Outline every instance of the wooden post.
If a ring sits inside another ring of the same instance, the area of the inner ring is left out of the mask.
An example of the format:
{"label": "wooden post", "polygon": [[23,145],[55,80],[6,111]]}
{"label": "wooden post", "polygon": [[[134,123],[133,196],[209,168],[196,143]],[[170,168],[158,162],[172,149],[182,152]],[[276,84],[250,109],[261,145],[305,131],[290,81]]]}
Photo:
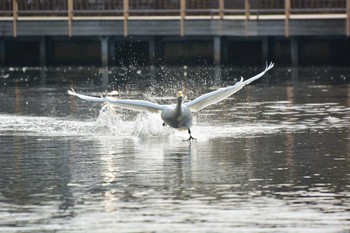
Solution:
{"label": "wooden post", "polygon": [[219,14],[220,20],[222,20],[224,16],[224,0],[219,0]]}
{"label": "wooden post", "polygon": [[71,37],[72,35],[72,28],[73,12],[73,0],[68,0],[68,10],[67,8],[68,12],[68,36]]}
{"label": "wooden post", "polygon": [[186,4],[186,0],[180,0],[180,17],[181,15],[180,22],[180,36],[183,37],[184,35],[184,24],[185,16]]}
{"label": "wooden post", "polygon": [[347,0],[346,5],[346,33],[347,37],[350,37],[350,0]]}
{"label": "wooden post", "polygon": [[128,25],[129,9],[129,0],[125,0],[123,1],[124,5],[124,36],[127,37],[128,33]]}
{"label": "wooden post", "polygon": [[249,0],[245,0],[245,19],[248,20],[249,20],[250,16],[250,4]]}
{"label": "wooden post", "polygon": [[13,37],[17,37],[17,27],[18,11],[18,4],[17,0],[13,0],[12,3],[13,1]]}
{"label": "wooden post", "polygon": [[291,0],[285,0],[285,37],[289,37],[289,21],[290,17],[291,5]]}
{"label": "wooden post", "polygon": [[244,27],[245,31],[245,35],[248,36],[248,22],[250,18],[250,4],[249,0],[245,0],[245,29]]}

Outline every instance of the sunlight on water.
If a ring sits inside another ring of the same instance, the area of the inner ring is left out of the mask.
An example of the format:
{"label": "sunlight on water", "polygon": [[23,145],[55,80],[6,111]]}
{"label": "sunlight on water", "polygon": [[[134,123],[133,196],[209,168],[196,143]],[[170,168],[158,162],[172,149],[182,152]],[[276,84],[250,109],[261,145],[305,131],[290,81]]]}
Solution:
{"label": "sunlight on water", "polygon": [[112,105],[104,105],[83,101],[68,95],[67,90],[73,88],[78,92],[95,96],[105,95],[116,89],[119,94],[118,98],[147,100],[163,104],[174,103],[176,90],[182,90],[187,97],[187,101],[216,88],[234,83],[237,77],[253,74],[255,69],[200,67],[172,68],[168,67],[95,69],[91,67],[46,69],[23,68],[0,69],[0,232],[104,232],[343,232],[348,232],[350,228],[350,156],[350,87],[345,77],[349,69],[275,69],[260,81],[243,89],[231,98],[204,109],[194,115],[193,136],[198,140],[188,141],[188,132],[164,126],[159,114],[150,114],[121,110]]}

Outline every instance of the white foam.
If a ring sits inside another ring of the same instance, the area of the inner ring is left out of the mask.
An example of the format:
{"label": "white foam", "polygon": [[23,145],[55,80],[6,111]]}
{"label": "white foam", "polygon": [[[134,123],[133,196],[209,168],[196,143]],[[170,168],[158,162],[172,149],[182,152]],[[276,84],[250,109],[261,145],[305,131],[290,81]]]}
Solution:
{"label": "white foam", "polygon": [[[349,111],[342,106],[329,103],[323,104],[314,104],[292,105],[288,102],[280,102],[272,103],[263,103],[260,107],[264,107],[262,114],[262,118],[258,116],[258,112],[244,111],[239,112],[226,110],[224,118],[220,112],[209,112],[203,111],[198,118],[194,117],[194,125],[191,130],[194,137],[203,140],[221,137],[256,137],[268,134],[275,134],[281,132],[293,132],[308,129],[320,130],[334,128],[348,127],[349,123]],[[40,135],[57,136],[106,136],[155,138],[168,137],[187,139],[188,135],[187,131],[182,131],[162,126],[162,121],[159,114],[155,114],[135,113],[129,113],[116,108],[112,105],[105,105],[101,109],[97,119],[92,118],[87,120],[83,120],[68,118],[33,116],[9,115],[0,115],[0,134]],[[235,121],[231,120],[233,114]]]}

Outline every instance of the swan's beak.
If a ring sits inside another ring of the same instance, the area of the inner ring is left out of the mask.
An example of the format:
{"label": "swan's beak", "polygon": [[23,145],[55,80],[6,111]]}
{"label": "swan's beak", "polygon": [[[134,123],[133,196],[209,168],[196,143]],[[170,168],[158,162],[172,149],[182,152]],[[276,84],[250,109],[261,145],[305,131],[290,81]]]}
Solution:
{"label": "swan's beak", "polygon": [[180,98],[181,97],[182,99],[183,95],[182,91],[178,91],[177,94],[177,98]]}

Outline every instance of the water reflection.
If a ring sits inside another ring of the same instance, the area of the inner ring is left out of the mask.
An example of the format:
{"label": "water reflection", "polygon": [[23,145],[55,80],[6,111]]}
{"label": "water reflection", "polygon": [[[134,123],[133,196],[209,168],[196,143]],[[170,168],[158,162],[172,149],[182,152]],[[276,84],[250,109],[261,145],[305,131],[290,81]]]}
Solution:
{"label": "water reflection", "polygon": [[[198,140],[192,142],[182,141],[188,137],[185,133],[162,127],[158,116],[137,114],[117,109],[105,112],[99,112],[102,106],[72,99],[65,92],[71,87],[96,95],[115,89],[119,91],[122,98],[136,98],[151,99],[158,102],[172,102],[173,90],[186,85],[188,98],[202,94],[215,87],[234,82],[233,77],[239,77],[240,69],[216,69],[164,68],[139,69],[79,70],[45,70],[45,79],[38,79],[43,70],[26,70],[0,71],[10,76],[0,79],[0,166],[2,173],[0,177],[0,231],[9,232],[89,232],[103,232],[107,230],[120,232],[153,231],[197,232],[202,231],[225,232],[239,231],[250,232],[309,232],[313,231],[342,232],[350,229],[348,210],[350,190],[349,153],[350,89],[343,79],[335,85],[333,80],[326,77],[342,77],[339,70],[311,71],[300,70],[293,80],[291,72],[277,69],[270,78],[244,89],[233,98],[210,107],[196,116],[196,124],[193,130]],[[327,75],[320,79],[320,72]],[[246,69],[244,73],[255,72]]]}

